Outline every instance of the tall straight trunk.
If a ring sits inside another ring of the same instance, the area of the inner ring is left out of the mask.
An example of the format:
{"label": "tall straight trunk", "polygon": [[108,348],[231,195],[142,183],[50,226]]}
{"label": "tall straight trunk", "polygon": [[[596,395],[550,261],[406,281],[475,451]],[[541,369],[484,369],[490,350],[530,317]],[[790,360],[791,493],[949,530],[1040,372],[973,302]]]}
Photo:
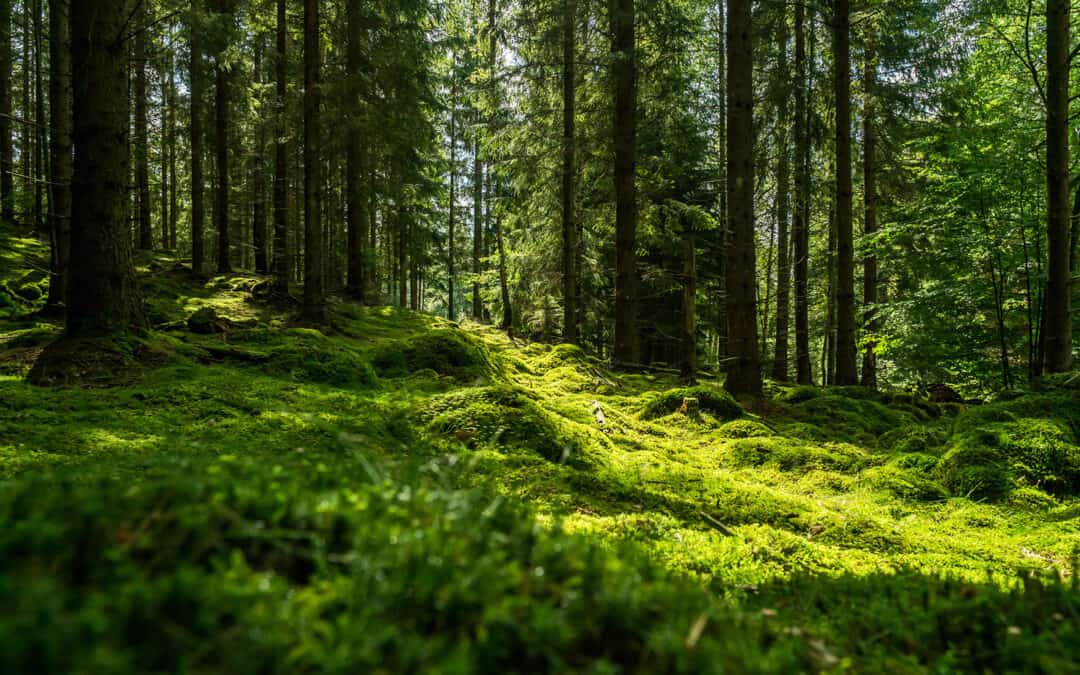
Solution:
{"label": "tall straight trunk", "polygon": [[455,292],[456,222],[456,209],[457,192],[456,188],[457,168],[457,132],[456,123],[457,101],[457,55],[455,51],[453,58],[451,77],[450,124],[450,189],[447,262],[448,286],[447,300],[448,312],[449,321],[456,321]]}
{"label": "tall straight trunk", "polygon": [[170,102],[168,74],[172,66],[169,59],[170,49],[166,35],[162,41],[162,51],[160,63],[160,93],[161,97],[160,106],[160,173],[161,178],[160,191],[160,228],[162,249],[168,250],[170,246],[169,229],[169,168],[170,136],[168,126],[168,119]]}
{"label": "tall straight trunk", "polygon": [[[217,186],[215,204],[218,234],[217,263],[217,271],[224,274],[232,271],[231,253],[230,216],[229,120],[230,110],[229,74],[224,61],[226,45],[221,45],[216,57],[215,70],[215,141]],[[217,14],[227,14],[229,9],[229,0],[217,0]]]}
{"label": "tall straight trunk", "polygon": [[12,88],[11,83],[12,59],[11,36],[11,0],[0,0],[0,214],[5,222],[13,222],[15,217],[14,210],[14,195],[13,166],[14,158],[12,128]]}
{"label": "tall straight trunk", "polygon": [[197,13],[201,8],[202,0],[192,0],[189,28],[190,32],[190,134],[191,212],[192,270],[194,275],[199,276],[205,273],[205,220],[203,164],[205,135],[203,102],[205,85],[203,64],[202,27],[197,21]]}
{"label": "tall straight trunk", "polygon": [[682,377],[689,384],[695,383],[699,365],[697,347],[696,303],[697,285],[696,258],[696,245],[694,233],[689,222],[684,222],[682,269],[682,333],[681,338],[683,351],[682,368]]}
{"label": "tall straight trunk", "polygon": [[304,117],[304,223],[305,227],[304,276],[304,291],[303,314],[310,320],[322,320],[325,309],[321,220],[321,195],[320,106],[321,96],[320,72],[321,54],[320,49],[319,0],[304,0],[304,97],[303,101]]}
{"label": "tall straight trunk", "polygon": [[[149,56],[147,30],[138,30],[135,38],[134,69],[135,127],[134,150],[138,212],[138,233],[139,249],[148,250],[153,248],[153,234],[151,220],[151,209],[149,179],[148,99],[147,82],[147,63]],[[136,21],[140,26],[146,24],[148,13],[143,4]]]}
{"label": "tall straight trunk", "polygon": [[562,95],[563,111],[561,212],[562,222],[562,283],[564,316],[562,338],[565,342],[576,343],[578,339],[578,285],[577,252],[580,245],[577,236],[577,226],[574,215],[575,177],[575,80],[576,76],[575,59],[576,0],[564,0],[564,11],[562,31]]}
{"label": "tall straight trunk", "polygon": [[178,198],[177,145],[176,117],[177,101],[177,92],[175,76],[177,65],[170,54],[170,66],[168,76],[168,90],[169,94],[168,113],[169,159],[169,239],[168,248],[174,252],[177,248]]}
{"label": "tall straight trunk", "polygon": [[806,50],[806,28],[805,5],[798,1],[795,5],[795,37],[796,81],[794,87],[795,102],[796,172],[796,191],[793,230],[794,246],[796,368],[796,379],[799,384],[807,385],[812,384],[810,356],[808,278],[809,242],[810,143],[806,93],[808,81]]}
{"label": "tall straight trunk", "polygon": [[275,161],[273,191],[273,235],[271,264],[275,292],[280,295],[288,295],[290,278],[290,257],[288,223],[288,150],[286,139],[287,52],[286,0],[277,0],[276,10],[275,61],[276,96],[274,113],[275,135]]}
{"label": "tall straight trunk", "polygon": [[762,390],[756,318],[756,285],[754,225],[753,112],[753,66],[751,0],[730,0],[728,4],[727,28],[728,40],[728,69],[727,88],[728,106],[727,171],[729,253],[726,274],[728,304],[729,342],[732,358],[729,365],[725,386],[730,393],[759,396]]}
{"label": "tall straight trunk", "polygon": [[727,157],[727,52],[725,0],[716,0],[717,16],[717,99],[719,103],[717,117],[717,145],[720,188],[717,209],[718,230],[719,238],[718,246],[717,295],[717,362],[721,370],[726,370],[729,347],[726,270],[728,265],[728,230]]}
{"label": "tall straight trunk", "polygon": [[483,173],[480,155],[481,147],[478,130],[477,129],[475,140],[473,171],[473,237],[472,270],[473,275],[472,290],[472,319],[482,322],[484,313],[481,291],[480,275],[482,271],[481,261],[483,248],[483,226],[482,213]]}
{"label": "tall straight trunk", "polygon": [[[873,35],[868,36],[863,66],[863,87],[864,105],[863,122],[864,234],[869,241],[878,230],[877,219],[876,158],[877,154],[876,111],[876,57],[874,53]],[[874,334],[877,328],[878,278],[877,259],[871,250],[864,255],[863,284],[863,296],[865,317],[864,324],[867,332]],[[863,354],[861,384],[869,388],[877,388],[876,344],[871,341],[866,346]]]}
{"label": "tall straight trunk", "polygon": [[1044,372],[1067,372],[1072,366],[1072,336],[1071,303],[1072,279],[1070,265],[1069,198],[1069,130],[1068,126],[1069,98],[1070,0],[1047,0],[1047,81],[1046,90],[1047,106],[1046,123],[1047,145],[1047,268],[1042,362]]}
{"label": "tall straight trunk", "polygon": [[[828,249],[826,265],[827,287],[826,300],[827,304],[823,362],[823,385],[836,385],[836,312],[836,290],[837,285],[836,260],[837,235],[836,218],[836,201],[834,197],[830,206],[829,217],[829,226],[827,243]],[[835,162],[830,162],[830,172],[835,172]]]}
{"label": "tall straight trunk", "polygon": [[850,58],[850,9],[848,0],[834,0],[834,78],[836,106],[836,181],[837,275],[836,296],[837,318],[836,357],[836,385],[853,385],[858,383],[856,360],[852,210]]}
{"label": "tall straight trunk", "polygon": [[[254,251],[254,268],[257,273],[264,274],[269,272],[267,249],[266,184],[265,176],[266,124],[265,120],[257,121],[256,144],[252,166],[252,196],[253,200],[252,211],[252,236]],[[260,86],[263,81],[263,56],[265,35],[260,35],[257,39],[255,51],[253,81]]]}
{"label": "tall straight trunk", "polygon": [[[502,307],[502,315],[500,326],[503,330],[511,331],[513,324],[513,311],[509,290],[503,227],[501,216],[498,212],[499,194],[499,184],[494,174],[496,158],[489,156],[487,213],[489,221],[493,221],[497,259],[497,269]],[[489,118],[487,122],[489,139],[494,139],[497,132],[497,116],[500,104],[498,87],[497,36],[497,0],[488,0],[488,76]],[[495,154],[489,151],[489,155]]]}
{"label": "tall straight trunk", "polygon": [[789,233],[790,197],[789,120],[788,93],[790,82],[787,51],[788,37],[787,16],[786,11],[781,21],[778,67],[782,89],[778,111],[779,130],[777,178],[777,216],[778,239],[775,352],[773,366],[773,379],[783,382],[788,381],[788,353],[790,322],[791,263]]}
{"label": "tall straight trunk", "polygon": [[348,228],[348,287],[350,294],[360,302],[367,302],[368,273],[367,244],[369,223],[364,184],[367,171],[367,144],[363,135],[367,130],[362,88],[363,48],[364,33],[361,10],[361,0],[348,0],[348,14],[347,67],[350,79],[350,88],[347,110],[350,117],[347,136],[347,152],[346,185]]}
{"label": "tall straight trunk", "polygon": [[[41,0],[33,0],[34,64],[34,91],[35,109],[33,133],[35,137],[34,148],[34,217],[33,221],[35,228],[42,229],[47,222],[44,209],[45,163],[46,126],[45,109],[45,100],[43,92],[42,49],[42,7]],[[57,246],[53,241],[52,249]]]}
{"label": "tall straight trunk", "polygon": [[[502,318],[500,326],[503,330],[511,331],[513,326],[513,310],[509,288],[507,264],[502,219],[501,214],[496,211],[495,216],[495,226],[498,261],[498,270],[502,307]],[[498,182],[493,180],[494,188],[498,192]],[[497,193],[495,201],[499,200]]]}
{"label": "tall straight trunk", "polygon": [[72,243],[66,333],[70,336],[98,335],[144,327],[146,323],[132,259],[127,214],[129,99],[127,88],[128,48],[121,36],[135,0],[80,0],[71,4],[73,83],[73,139],[75,148],[72,187]]}
{"label": "tall straight trunk", "polygon": [[25,224],[35,225],[35,215],[32,210],[33,203],[29,196],[33,188],[34,168],[32,161],[34,154],[33,150],[32,115],[31,109],[32,103],[30,74],[32,69],[31,64],[32,56],[30,30],[30,4],[24,0],[23,5],[21,39],[22,45],[21,78],[22,82],[21,101],[21,137],[20,141],[21,175],[21,197],[24,207],[22,218]]}
{"label": "tall straight trunk", "polygon": [[612,48],[614,55],[614,108],[613,131],[615,204],[615,319],[613,360],[617,363],[637,363],[640,359],[640,341],[637,324],[638,304],[638,286],[636,261],[637,200],[635,178],[636,169],[637,83],[637,66],[635,32],[635,0],[611,0],[610,9],[611,32],[613,37]]}
{"label": "tall straight trunk", "polygon": [[49,4],[50,50],[50,79],[49,84],[51,140],[50,149],[50,232],[55,243],[49,289],[48,305],[53,308],[66,304],[67,272],[70,259],[71,225],[72,133],[72,118],[70,4],[67,0],[51,0]]}

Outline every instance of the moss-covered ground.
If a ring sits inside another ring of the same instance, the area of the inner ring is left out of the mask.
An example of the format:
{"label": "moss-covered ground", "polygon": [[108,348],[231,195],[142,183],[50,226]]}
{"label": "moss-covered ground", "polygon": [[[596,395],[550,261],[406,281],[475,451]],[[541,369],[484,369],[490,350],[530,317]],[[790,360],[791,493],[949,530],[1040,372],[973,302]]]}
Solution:
{"label": "moss-covered ground", "polygon": [[[178,262],[158,255],[138,261],[154,327],[148,335],[108,343],[109,358],[90,364],[80,386],[42,388],[23,379],[60,325],[34,314],[44,298],[40,245],[30,237],[4,236],[0,260],[0,672],[923,672],[1067,672],[1080,660],[1080,605],[1073,554],[1080,543],[1080,377],[1058,377],[1037,391],[977,406],[936,405],[913,395],[772,385],[768,400],[739,404],[709,378],[691,389],[665,374],[612,372],[574,347],[523,343],[488,328],[394,309],[335,304],[321,329],[293,324],[290,307],[258,299],[258,277],[232,276],[194,282]],[[189,333],[186,318],[204,306],[235,322],[223,334]]]}

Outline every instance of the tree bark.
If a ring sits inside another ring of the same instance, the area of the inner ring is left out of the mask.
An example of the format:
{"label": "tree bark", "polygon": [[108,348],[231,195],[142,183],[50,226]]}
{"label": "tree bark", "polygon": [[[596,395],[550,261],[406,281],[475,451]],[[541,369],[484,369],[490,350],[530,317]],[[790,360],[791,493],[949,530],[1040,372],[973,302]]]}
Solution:
{"label": "tree bark", "polygon": [[728,4],[727,28],[728,40],[727,60],[728,64],[727,91],[728,104],[727,171],[729,253],[726,274],[728,305],[730,363],[725,384],[726,389],[733,394],[760,396],[762,391],[756,318],[756,269],[754,233],[753,106],[753,66],[751,0],[730,0]]}
{"label": "tree bark", "polygon": [[638,284],[636,262],[637,201],[635,177],[636,169],[637,81],[637,67],[635,33],[635,0],[611,0],[610,10],[611,32],[613,37],[612,50],[614,54],[614,109],[613,132],[616,235],[614,361],[618,363],[638,363],[640,359],[640,340],[637,323],[638,305]]}
{"label": "tree bark", "polygon": [[480,275],[482,271],[483,230],[482,211],[483,179],[482,163],[480,158],[481,146],[479,135],[479,128],[476,132],[473,163],[473,241],[472,264],[473,279],[472,286],[472,318],[477,321],[483,321],[483,306],[481,291]]}
{"label": "tree bark", "polygon": [[122,34],[135,0],[80,0],[71,4],[73,83],[73,139],[75,148],[72,187],[72,243],[66,333],[70,336],[102,335],[146,326],[132,258],[127,216],[128,146],[128,52]]}
{"label": "tree bark", "polygon": [[1047,145],[1047,272],[1045,303],[1045,329],[1043,333],[1043,371],[1051,373],[1066,372],[1072,368],[1071,275],[1069,217],[1069,131],[1068,126],[1069,98],[1070,0],[1047,0],[1047,106],[1046,123]]}
{"label": "tree bark", "polygon": [[12,68],[11,29],[11,0],[0,0],[0,214],[4,220],[10,223],[15,220],[14,205],[14,192],[13,168],[14,157],[11,115],[12,115],[12,90],[10,77]]}
{"label": "tree bark", "polygon": [[[229,219],[230,201],[229,134],[230,97],[229,84],[229,76],[224,60],[226,45],[222,43],[216,55],[215,72],[215,141],[217,189],[215,203],[218,233],[217,264],[217,272],[223,274],[232,272],[230,223]],[[218,0],[216,12],[220,15],[227,14],[229,9],[228,0]]]}
{"label": "tree bark", "polygon": [[447,296],[448,316],[450,321],[456,321],[455,292],[456,224],[457,198],[456,182],[457,172],[457,136],[456,121],[458,86],[457,73],[457,52],[453,56],[451,76],[450,123],[450,193],[448,233],[447,268],[448,276],[448,292]]}
{"label": "tree bark", "polygon": [[72,126],[72,105],[70,13],[70,0],[51,0],[49,4],[50,48],[50,81],[49,86],[51,139],[50,150],[50,229],[55,246],[49,289],[48,305],[54,309],[66,304],[67,272],[70,259],[71,232]]}
{"label": "tree bark", "polygon": [[277,0],[275,72],[276,84],[275,118],[275,168],[273,190],[273,228],[272,257],[271,261],[275,292],[280,295],[287,296],[289,291],[290,273],[290,260],[288,226],[288,151],[285,126],[287,85],[287,47],[286,0]]}
{"label": "tree bark", "polygon": [[852,212],[850,59],[850,21],[848,0],[834,0],[834,77],[836,108],[836,181],[837,275],[836,296],[837,318],[836,357],[836,385],[853,385],[859,383],[856,362]]}
{"label": "tree bark", "polygon": [[681,341],[683,349],[682,377],[689,384],[695,384],[699,366],[697,344],[696,296],[697,292],[696,251],[695,235],[689,222],[684,222],[682,264],[682,312],[683,316]]}
{"label": "tree bark", "polygon": [[368,266],[366,248],[369,224],[367,218],[368,211],[364,189],[367,158],[367,150],[364,134],[367,130],[362,88],[363,50],[364,27],[362,21],[361,0],[349,0],[347,10],[348,15],[347,64],[350,90],[347,105],[348,116],[346,185],[348,230],[348,243],[347,284],[350,295],[360,302],[367,302]]}
{"label": "tree bark", "polygon": [[[253,196],[252,215],[252,236],[254,251],[254,268],[257,273],[264,274],[269,272],[267,249],[266,187],[265,173],[266,121],[260,119],[257,123],[256,143],[252,165]],[[258,86],[263,83],[263,56],[265,36],[260,34],[256,39],[253,80]]]}
{"label": "tree bark", "polygon": [[726,370],[729,351],[729,338],[726,271],[728,264],[727,138],[727,50],[725,0],[716,0],[717,54],[717,88],[716,95],[718,100],[717,125],[717,156],[719,193],[717,209],[717,215],[719,240],[718,245],[717,268],[717,362],[720,370]]}
{"label": "tree bark", "polygon": [[810,144],[806,93],[808,81],[806,50],[806,28],[805,5],[798,1],[795,5],[795,42],[796,80],[794,88],[795,102],[795,133],[797,149],[796,192],[793,230],[794,248],[795,303],[796,379],[799,384],[812,385],[812,377],[810,357],[808,284],[809,240]]}
{"label": "tree bark", "polygon": [[[45,164],[45,146],[47,141],[46,132],[45,99],[43,92],[42,49],[42,9],[41,0],[33,0],[34,63],[34,89],[35,111],[34,120],[35,124],[33,132],[35,137],[34,148],[34,217],[33,221],[35,228],[42,229],[47,223],[44,210]],[[55,257],[56,242],[52,240],[53,256]]]}
{"label": "tree bark", "polygon": [[321,93],[320,73],[321,55],[320,48],[319,0],[304,0],[304,94],[303,104],[304,114],[304,216],[305,234],[303,315],[309,320],[322,320],[325,312],[321,218],[321,194],[320,111]]}
{"label": "tree bark", "polygon": [[161,246],[164,251],[170,249],[169,222],[169,170],[170,166],[169,155],[171,138],[168,124],[170,103],[169,90],[169,72],[171,68],[170,53],[171,47],[167,42],[167,25],[165,34],[162,39],[162,52],[160,62],[160,91],[161,97],[159,113],[160,117],[160,173],[161,177],[160,192],[160,221]]}
{"label": "tree bark", "polygon": [[564,314],[562,340],[568,343],[576,343],[578,339],[579,318],[578,313],[578,271],[576,262],[579,245],[574,212],[575,182],[575,98],[576,0],[564,0],[564,11],[562,31],[562,95],[563,111],[561,211],[562,225],[562,283]]}
{"label": "tree bark", "polygon": [[[863,85],[864,106],[863,123],[864,150],[863,155],[864,197],[864,234],[869,241],[878,231],[877,214],[876,163],[877,159],[876,104],[876,60],[873,35],[868,35],[864,60]],[[878,275],[877,260],[871,249],[864,255],[863,296],[865,317],[864,322],[867,332],[874,334],[877,329]],[[863,355],[861,385],[875,390],[877,383],[876,344],[871,341],[866,345]]]}
{"label": "tree bark", "polygon": [[205,273],[205,218],[203,165],[205,132],[204,131],[203,102],[205,85],[204,80],[202,37],[202,29],[197,16],[202,0],[192,0],[189,28],[190,32],[190,93],[191,209],[192,269],[193,275],[200,276]]}
{"label": "tree bark", "polygon": [[[149,53],[146,30],[137,30],[135,38],[134,70],[135,126],[134,153],[137,190],[139,249],[148,250],[153,249],[153,234],[151,220],[151,211],[149,179],[149,162],[147,68]],[[138,14],[136,22],[140,27],[146,23],[148,14],[144,3]]]}
{"label": "tree bark", "polygon": [[787,15],[786,10],[781,21],[778,66],[781,88],[778,110],[778,151],[779,155],[777,169],[777,218],[778,236],[775,350],[772,375],[775,380],[782,382],[788,381],[788,356],[790,317],[791,264],[789,234],[790,196],[789,119],[788,95],[790,82],[787,51],[788,38]]}

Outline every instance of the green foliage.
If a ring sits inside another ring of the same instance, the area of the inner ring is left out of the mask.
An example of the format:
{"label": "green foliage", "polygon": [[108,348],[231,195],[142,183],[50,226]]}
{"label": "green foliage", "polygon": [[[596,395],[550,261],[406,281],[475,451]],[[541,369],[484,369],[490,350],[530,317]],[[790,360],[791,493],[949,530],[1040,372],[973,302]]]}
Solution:
{"label": "green foliage", "polygon": [[709,413],[718,420],[724,421],[731,420],[742,416],[743,410],[735,400],[725,391],[719,388],[705,385],[692,387],[666,390],[647,402],[642,413],[643,419],[651,420],[674,413],[681,407],[685,399],[697,399],[700,410]]}

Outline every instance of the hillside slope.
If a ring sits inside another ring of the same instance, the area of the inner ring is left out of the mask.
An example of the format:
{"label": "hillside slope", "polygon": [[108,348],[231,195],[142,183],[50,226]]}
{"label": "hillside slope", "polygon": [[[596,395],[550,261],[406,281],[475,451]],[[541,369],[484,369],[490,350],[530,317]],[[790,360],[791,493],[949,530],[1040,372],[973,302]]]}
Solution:
{"label": "hillside slope", "polygon": [[284,308],[259,298],[259,277],[236,275],[194,284],[176,261],[160,256],[139,261],[154,331],[145,336],[100,345],[99,357],[56,374],[81,386],[34,387],[23,379],[60,327],[29,312],[40,304],[40,277],[32,274],[40,246],[30,238],[9,238],[0,288],[0,603],[0,668],[6,672],[276,672],[380,670],[384,672],[641,672],[1066,670],[1080,655],[1073,553],[1080,542],[1080,384],[1074,376],[1050,381],[1047,389],[980,406],[938,405],[911,395],[773,386],[769,398],[746,409],[709,380],[689,390],[664,373],[614,373],[575,348],[514,341],[491,329],[388,308],[335,304],[325,328],[295,326]]}

